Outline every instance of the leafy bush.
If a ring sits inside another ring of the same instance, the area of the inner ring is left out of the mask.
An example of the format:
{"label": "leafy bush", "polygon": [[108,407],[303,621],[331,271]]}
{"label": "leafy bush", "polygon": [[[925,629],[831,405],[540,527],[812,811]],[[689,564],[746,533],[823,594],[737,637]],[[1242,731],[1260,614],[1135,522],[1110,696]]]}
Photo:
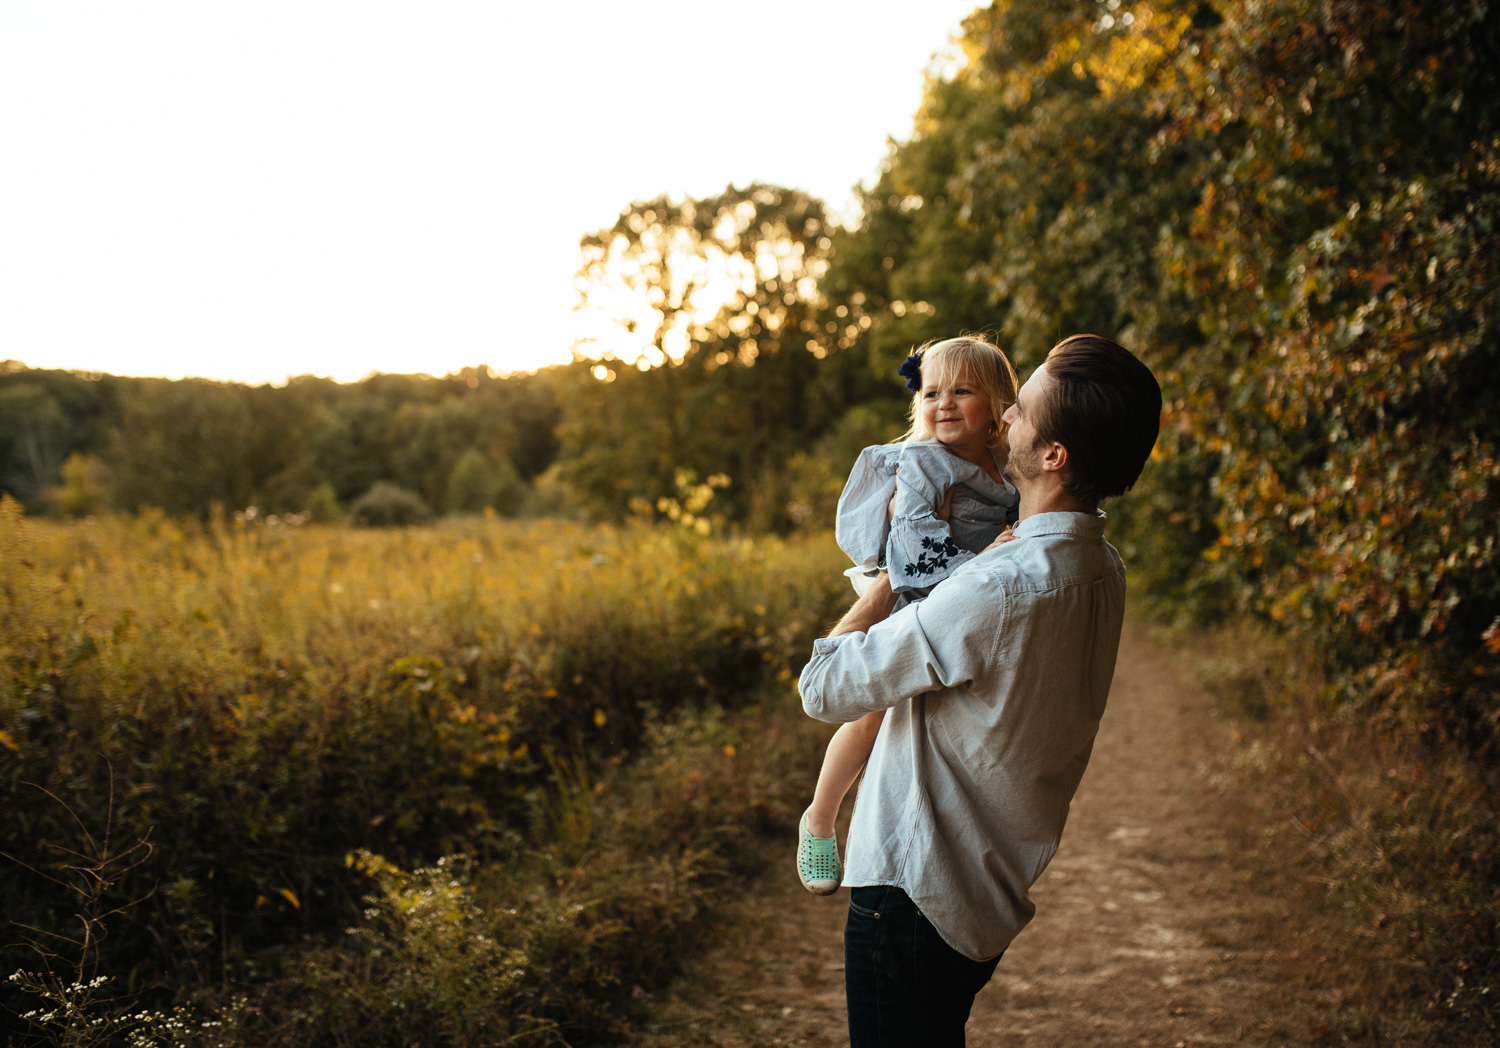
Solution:
{"label": "leafy bush", "polygon": [[445,496],[445,507],[449,513],[478,513],[490,508],[505,516],[514,516],[524,503],[527,492],[526,486],[507,459],[492,464],[486,456],[475,448],[469,448],[460,456],[449,475]]}
{"label": "leafy bush", "polygon": [[1205,549],[1194,571],[1218,582],[1236,606],[1276,621],[1322,653],[1345,697],[1444,746],[1450,739],[1479,755],[1500,746],[1500,717],[1493,681],[1500,668],[1500,593],[1495,522],[1500,476],[1491,378],[1500,364],[1500,334],[1495,325],[1500,158],[1493,68],[1496,12],[1460,3],[1428,4],[1420,19],[1389,6],[1283,0],[1266,5],[1226,4],[1227,20],[1184,71],[1197,98],[1176,130],[1186,137],[1214,129],[1226,149],[1217,167],[1234,176],[1204,187],[1191,225],[1168,242],[1169,269],[1201,311],[1202,340],[1173,362],[1183,385],[1172,452],[1210,474],[1218,543]]}
{"label": "leafy bush", "polygon": [[363,918],[342,941],[302,952],[288,965],[285,977],[265,994],[258,1036],[273,1043],[482,1044],[534,1036],[543,1042],[582,1043],[620,1034],[644,992],[675,972],[704,933],[705,917],[734,897],[762,860],[757,838],[768,830],[789,837],[796,805],[813,777],[824,733],[804,717],[788,685],[781,684],[744,711],[686,710],[652,721],[636,761],[606,768],[592,784],[583,766],[554,767],[565,784],[539,814],[555,843],[524,852],[508,863],[480,867],[460,855],[410,873],[366,852],[349,858],[373,889]]}
{"label": "leafy bush", "polygon": [[336,494],[331,484],[323,482],[312,491],[303,510],[311,521],[322,524],[340,523],[344,515],[338,503]]}
{"label": "leafy bush", "polygon": [[63,484],[56,494],[57,511],[66,516],[84,516],[105,511],[108,503],[108,482],[107,469],[101,460],[75,452],[64,463],[61,469]]}
{"label": "leafy bush", "polygon": [[418,494],[387,481],[379,481],[350,505],[349,516],[351,522],[360,525],[376,527],[404,526],[428,522],[432,515],[431,509]]}

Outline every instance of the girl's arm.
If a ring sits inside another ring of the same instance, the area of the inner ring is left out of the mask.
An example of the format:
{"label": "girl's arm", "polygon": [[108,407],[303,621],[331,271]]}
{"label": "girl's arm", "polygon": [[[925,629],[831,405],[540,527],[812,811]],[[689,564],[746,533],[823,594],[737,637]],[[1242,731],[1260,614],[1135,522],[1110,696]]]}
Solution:
{"label": "girl's arm", "polygon": [[[942,521],[946,522],[950,519],[953,494],[953,487],[949,486],[941,504],[935,513]],[[898,499],[898,494],[894,492],[887,508],[887,522],[894,518]]]}
{"label": "girl's arm", "polygon": [[949,453],[929,446],[912,445],[903,452],[891,507],[890,532],[886,548],[886,558],[893,590],[898,593],[925,592],[976,555],[954,543],[947,523],[951,506],[954,476],[944,457]]}

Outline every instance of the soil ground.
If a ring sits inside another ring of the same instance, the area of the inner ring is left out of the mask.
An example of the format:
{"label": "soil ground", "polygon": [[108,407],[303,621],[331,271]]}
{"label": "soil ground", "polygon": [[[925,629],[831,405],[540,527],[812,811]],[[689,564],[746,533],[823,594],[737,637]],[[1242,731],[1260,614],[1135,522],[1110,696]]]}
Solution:
{"label": "soil ground", "polygon": [[[1127,634],[1094,756],[1074,802],[1059,854],[1033,890],[1038,916],[1010,947],[990,984],[978,995],[968,1027],[968,1043],[979,1048],[1025,1046],[1282,1046],[1326,1043],[1334,1032],[1322,1020],[1340,1004],[1315,987],[1283,981],[1285,907],[1234,859],[1246,843],[1247,808],[1233,792],[1217,788],[1205,769],[1208,757],[1233,744],[1234,724],[1214,716],[1208,698],[1184,682],[1184,659],[1136,633]],[[630,1038],[635,1048],[803,1045],[817,1047],[847,1044],[843,993],[842,930],[848,891],[826,898],[811,896],[796,881],[789,839],[765,875],[755,881],[718,945],[691,963],[684,976],[653,1000]]]}

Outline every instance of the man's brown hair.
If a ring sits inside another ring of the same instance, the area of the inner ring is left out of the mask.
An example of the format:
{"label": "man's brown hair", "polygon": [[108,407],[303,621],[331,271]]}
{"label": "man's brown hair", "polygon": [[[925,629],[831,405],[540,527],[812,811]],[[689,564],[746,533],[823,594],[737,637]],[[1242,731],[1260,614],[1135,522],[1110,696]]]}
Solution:
{"label": "man's brown hair", "polygon": [[1038,439],[1067,448],[1069,468],[1063,478],[1064,492],[1090,505],[1126,492],[1137,480],[1159,434],[1162,399],[1160,387],[1150,370],[1135,356],[1115,342],[1097,335],[1081,334],[1062,340],[1050,352],[1045,363],[1049,383],[1034,416]]}

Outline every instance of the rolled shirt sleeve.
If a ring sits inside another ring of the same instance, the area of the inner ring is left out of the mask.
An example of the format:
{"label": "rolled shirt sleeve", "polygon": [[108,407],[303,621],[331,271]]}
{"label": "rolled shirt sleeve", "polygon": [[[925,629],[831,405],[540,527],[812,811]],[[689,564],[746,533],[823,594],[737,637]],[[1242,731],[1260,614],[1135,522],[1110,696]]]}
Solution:
{"label": "rolled shirt sleeve", "polygon": [[[836,723],[853,721],[870,712],[887,709],[906,699],[934,691],[958,687],[970,681],[992,655],[1003,612],[1003,601],[976,592],[973,588],[950,585],[937,588],[927,600],[901,608],[889,618],[875,625],[868,633],[855,632],[815,641],[813,653],[798,682],[805,712],[815,719]],[[928,631],[929,622],[941,626],[934,634]],[[973,580],[988,591],[981,576]]]}

